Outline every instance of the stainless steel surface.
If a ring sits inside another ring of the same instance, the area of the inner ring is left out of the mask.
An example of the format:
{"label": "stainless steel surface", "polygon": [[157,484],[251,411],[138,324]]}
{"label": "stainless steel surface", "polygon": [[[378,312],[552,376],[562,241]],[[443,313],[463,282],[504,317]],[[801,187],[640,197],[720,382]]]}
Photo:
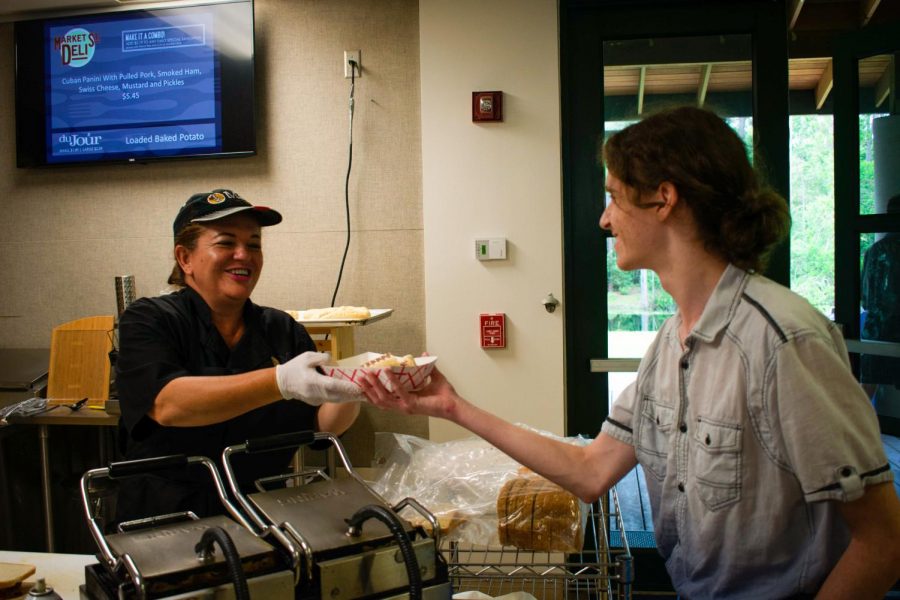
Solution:
{"label": "stainless steel surface", "polygon": [[133,275],[115,276],[115,287],[117,310],[117,316],[121,316],[124,311],[135,299],[135,281]]}
{"label": "stainless steel surface", "polygon": [[[422,600],[451,600],[453,591],[449,582],[432,585],[422,588]],[[409,600],[409,593],[402,593],[384,598],[383,600]]]}
{"label": "stainless steel surface", "polygon": [[[252,574],[274,569],[277,565],[274,548],[252,534],[246,529],[224,516],[217,516],[166,525],[136,532],[111,534],[106,538],[114,556],[130,555],[141,574],[150,586],[154,580],[199,572],[209,566],[200,562],[193,549],[205,530],[211,527],[221,527],[232,538],[248,577]],[[225,561],[221,552],[216,552],[213,563],[224,565]]]}
{"label": "stainless steel surface", "polygon": [[49,367],[49,349],[39,348],[0,348],[0,388],[8,390],[24,390],[31,391],[47,378]]}
{"label": "stainless steel surface", "polygon": [[41,471],[42,491],[47,552],[55,552],[51,489],[49,467],[49,435],[47,425],[41,424],[39,427],[39,433],[41,457]]}
{"label": "stainless steel surface", "polygon": [[[110,477],[110,467],[88,470],[80,479],[81,502],[89,530],[101,552],[101,557],[110,569],[115,569],[121,557],[140,557],[142,552],[160,552],[160,547],[151,541],[160,538],[152,532],[165,530],[168,525],[108,536],[104,535],[105,526],[93,512],[91,499],[92,482],[97,479],[105,479]],[[243,526],[241,535],[250,536],[257,540],[252,526],[228,498],[223,482],[214,463],[209,458],[193,456],[186,458],[186,465],[193,464],[205,467],[211,478],[222,505],[235,520],[234,527],[239,523]],[[200,521],[189,521],[172,524],[173,529],[164,535],[173,536],[184,530],[196,531],[195,524]],[[129,552],[128,542],[123,539],[134,535],[136,539],[143,535],[143,543],[137,554]],[[154,565],[157,560],[165,560],[165,558],[148,558],[148,564]],[[229,523],[233,523],[225,517],[219,517]],[[141,571],[135,571],[134,576],[140,575]],[[146,568],[142,562],[140,569]],[[155,516],[148,514],[148,519]],[[268,544],[259,542],[270,548]],[[199,541],[199,535],[194,542]]]}
{"label": "stainless steel surface", "polygon": [[[400,551],[396,545],[388,545],[375,550],[319,562],[321,597],[336,600],[348,600],[385,592],[408,585],[408,576]],[[413,543],[413,547],[420,569],[422,582],[433,579],[436,575],[435,548],[433,540],[425,538]]]}
{"label": "stainless steel surface", "polygon": [[[248,591],[252,599],[269,600],[294,600],[294,584],[290,571],[280,571],[248,579]],[[217,600],[232,600],[236,598],[233,583],[228,583],[216,587],[193,591],[166,597],[166,600]]]}
{"label": "stainless steel surface", "polygon": [[[273,534],[293,557],[298,593],[334,600],[378,596],[408,587],[408,574],[399,541],[379,518],[364,520],[359,535],[349,536],[347,520],[365,506],[379,506],[391,513],[391,508],[383,498],[373,491],[352,467],[340,441],[330,433],[315,433],[313,440],[328,439],[346,471],[343,477],[333,479],[321,472],[297,470],[288,477],[293,486],[244,494],[237,485],[231,463],[232,455],[250,451],[257,452],[284,446],[265,446],[265,440],[227,447],[222,454],[226,477],[239,503],[258,527]],[[398,517],[412,544],[423,582],[423,598],[449,600],[451,593],[443,561],[438,558],[435,540],[422,534],[403,519]],[[408,594],[395,594],[395,598],[406,598]],[[433,516],[428,514],[432,523],[437,523]]]}
{"label": "stainless steel surface", "polygon": [[386,506],[380,498],[354,479],[335,479],[315,482],[298,487],[290,487],[249,495],[250,500],[269,522],[277,524],[289,523],[303,535],[314,553],[364,544],[376,540],[392,540],[393,536],[384,524],[376,520],[366,521],[361,537],[353,538],[346,536],[347,525],[344,520],[353,515],[358,509],[371,504]]}

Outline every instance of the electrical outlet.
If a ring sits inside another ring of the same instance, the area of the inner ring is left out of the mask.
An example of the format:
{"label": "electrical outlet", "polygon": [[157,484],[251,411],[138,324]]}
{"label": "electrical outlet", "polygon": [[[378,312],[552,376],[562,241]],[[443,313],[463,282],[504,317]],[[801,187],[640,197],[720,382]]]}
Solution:
{"label": "electrical outlet", "polygon": [[352,51],[344,50],[344,78],[351,78],[353,75],[353,66],[349,63],[353,60],[356,64],[356,70],[355,77],[361,77],[361,68],[360,51],[358,50]]}

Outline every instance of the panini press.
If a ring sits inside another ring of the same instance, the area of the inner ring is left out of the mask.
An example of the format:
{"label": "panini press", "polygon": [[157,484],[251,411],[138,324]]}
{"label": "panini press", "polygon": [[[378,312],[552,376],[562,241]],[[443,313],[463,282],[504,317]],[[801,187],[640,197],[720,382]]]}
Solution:
{"label": "panini press", "polygon": [[[393,507],[371,489],[352,467],[340,441],[332,434],[305,431],[252,440],[224,449],[222,464],[231,490],[256,532],[282,547],[296,577],[295,597],[299,599],[347,600],[361,598],[448,600],[451,596],[447,566],[439,550],[439,528],[436,518],[410,497]],[[329,477],[323,470],[303,470],[254,482],[257,492],[246,494],[239,488],[232,464],[232,456],[303,447],[318,441],[329,441],[346,469],[348,477]],[[431,526],[430,533],[398,517],[398,512],[408,507],[419,513]]]}
{"label": "panini press", "polygon": [[[99,548],[99,563],[85,566],[85,584],[80,587],[80,597],[84,600],[168,598],[173,599],[203,598],[224,599],[229,598],[292,599],[297,578],[281,551],[254,533],[252,526],[228,499],[223,482],[213,462],[205,457],[187,457],[180,455],[113,463],[107,468],[92,469],[81,477],[81,495],[89,529]],[[225,516],[199,518],[192,512],[170,514],[121,523],[116,534],[105,535],[101,524],[92,510],[92,481],[99,478],[122,479],[142,473],[179,468],[189,468],[193,465],[203,465],[211,475],[220,498],[232,519]]]}

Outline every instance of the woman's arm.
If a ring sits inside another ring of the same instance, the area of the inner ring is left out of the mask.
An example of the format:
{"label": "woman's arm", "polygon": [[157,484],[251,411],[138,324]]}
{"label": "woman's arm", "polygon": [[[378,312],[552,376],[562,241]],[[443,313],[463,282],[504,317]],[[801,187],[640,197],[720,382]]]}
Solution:
{"label": "woman's arm", "polygon": [[512,424],[474,405],[457,395],[453,387],[436,368],[431,374],[432,382],[418,393],[405,392],[391,373],[385,373],[397,393],[388,392],[375,375],[369,373],[360,384],[369,400],[377,406],[410,414],[420,414],[450,420],[484,439],[517,461],[573,493],[587,502],[592,502],[601,496],[637,463],[633,447],[604,434],[599,435],[589,446],[582,447],[555,440]]}
{"label": "woman's arm", "polygon": [[[324,353],[306,352],[277,367],[257,370],[229,376],[186,376],[173,379],[158,393],[147,415],[161,425],[185,427],[207,425],[222,422],[283,398],[294,399],[316,406],[326,403],[317,416],[318,429],[340,434],[352,424],[359,410],[358,401],[363,397],[355,384],[326,376],[318,372],[317,367],[328,357]],[[347,403],[347,407],[341,408],[331,403]]]}
{"label": "woman's arm", "polygon": [[360,410],[360,402],[348,402],[344,403],[328,403],[321,405],[317,413],[317,431],[329,432],[335,435],[341,435],[352,425],[359,414]]}
{"label": "woman's arm", "polygon": [[857,500],[840,504],[840,510],[849,527],[851,535],[850,544],[828,577],[817,595],[818,599],[881,599],[900,576],[900,503],[891,481],[867,487],[862,497]]}
{"label": "woman's arm", "polygon": [[274,368],[267,368],[234,375],[220,376],[188,376],[175,378],[165,385],[156,398],[148,416],[161,425],[183,427],[208,425],[222,422],[282,398],[276,381]]}

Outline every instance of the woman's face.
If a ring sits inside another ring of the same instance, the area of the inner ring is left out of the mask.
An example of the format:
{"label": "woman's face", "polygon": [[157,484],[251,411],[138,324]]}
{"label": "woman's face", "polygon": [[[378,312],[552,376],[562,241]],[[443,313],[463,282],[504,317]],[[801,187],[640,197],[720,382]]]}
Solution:
{"label": "woman's face", "polygon": [[190,250],[181,246],[176,247],[176,256],[185,274],[185,282],[197,291],[212,308],[224,302],[242,306],[250,296],[259,278],[263,265],[263,255],[261,243],[261,227],[254,217],[242,212],[204,225],[204,231],[199,235],[195,248]]}
{"label": "woman's face", "polygon": [[600,227],[609,231],[615,240],[616,261],[619,268],[623,270],[631,270],[645,268],[653,269],[652,252],[655,246],[654,241],[659,223],[654,209],[663,203],[650,198],[642,198],[639,205],[634,204],[630,198],[635,194],[635,190],[609,172],[606,181],[606,189],[610,199],[600,219]]}

